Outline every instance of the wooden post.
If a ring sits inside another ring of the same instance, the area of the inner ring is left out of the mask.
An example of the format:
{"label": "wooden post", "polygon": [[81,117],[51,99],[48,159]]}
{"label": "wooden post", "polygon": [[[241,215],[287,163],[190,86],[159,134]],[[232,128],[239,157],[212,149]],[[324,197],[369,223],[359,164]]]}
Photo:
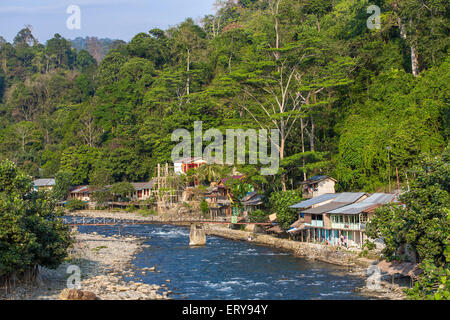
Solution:
{"label": "wooden post", "polygon": [[363,238],[363,234],[361,230],[360,233],[360,248],[362,249],[364,243]]}

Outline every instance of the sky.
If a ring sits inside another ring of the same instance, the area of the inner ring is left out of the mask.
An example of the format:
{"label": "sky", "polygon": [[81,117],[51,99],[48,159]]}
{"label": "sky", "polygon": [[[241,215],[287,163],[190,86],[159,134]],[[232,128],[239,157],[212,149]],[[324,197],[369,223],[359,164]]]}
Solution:
{"label": "sky", "polygon": [[[56,33],[68,39],[79,37],[94,36],[100,38],[120,39],[128,42],[135,35],[140,32],[147,32],[154,28],[166,29],[171,26],[175,26],[190,17],[196,20],[206,15],[214,12],[213,5],[216,0],[0,0],[0,35],[8,41],[12,42],[16,34],[27,25],[31,24],[34,36],[43,44]],[[80,10],[80,29],[68,29],[67,20],[71,21],[73,26],[77,19],[72,19],[74,11],[67,13],[68,8],[73,5],[78,6]]]}

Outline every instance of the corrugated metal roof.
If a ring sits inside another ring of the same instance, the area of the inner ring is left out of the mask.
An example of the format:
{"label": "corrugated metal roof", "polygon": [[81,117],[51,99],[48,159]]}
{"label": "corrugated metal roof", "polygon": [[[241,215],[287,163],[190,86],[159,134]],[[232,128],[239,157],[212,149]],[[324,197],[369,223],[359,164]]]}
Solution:
{"label": "corrugated metal roof", "polygon": [[387,203],[392,202],[395,198],[394,194],[377,193],[364,200],[358,203],[354,203],[350,205],[344,207],[338,208],[329,212],[331,214],[359,214],[364,211],[372,208],[373,207],[380,206]]}
{"label": "corrugated metal roof", "polygon": [[251,192],[245,196],[241,199],[241,203],[242,202],[250,201],[253,198],[257,196],[259,194],[256,192]]}
{"label": "corrugated metal roof", "polygon": [[327,193],[329,194],[324,194],[320,196],[301,202],[292,206],[290,206],[290,208],[295,209],[303,209],[308,208],[314,205],[327,201],[337,198],[339,195],[340,194],[335,194]]}
{"label": "corrugated metal roof", "polygon": [[314,208],[304,211],[304,213],[311,214],[321,214],[326,213],[333,210],[346,206],[349,204],[348,202],[344,203],[334,201],[327,204]]}
{"label": "corrugated metal roof", "polygon": [[330,211],[338,209],[342,207],[347,206],[355,202],[365,195],[367,194],[362,192],[363,193],[342,193],[337,196],[333,201],[327,204],[314,208],[304,211],[304,213],[313,214],[322,214],[330,212]]}
{"label": "corrugated metal roof", "polygon": [[363,192],[357,193],[352,193],[348,192],[346,193],[341,193],[334,201],[334,202],[349,203],[353,203],[355,202],[365,195],[367,194]]}
{"label": "corrugated metal roof", "polygon": [[176,164],[182,163],[183,164],[189,164],[198,161],[203,161],[205,160],[201,157],[189,157],[185,158],[182,158],[175,161],[173,162]]}
{"label": "corrugated metal roof", "polygon": [[38,180],[34,180],[33,183],[36,187],[53,186],[55,185],[55,179],[36,179]]}
{"label": "corrugated metal roof", "polygon": [[154,181],[152,179],[152,181],[141,183],[131,183],[135,189],[136,190],[138,191],[146,189],[152,189],[154,185]]}
{"label": "corrugated metal roof", "polygon": [[361,202],[360,203],[356,203],[342,207],[336,209],[328,212],[331,214],[358,214],[371,207],[375,205],[373,204]]}
{"label": "corrugated metal roof", "polygon": [[323,176],[323,175],[321,176],[315,176],[307,180],[300,183],[301,184],[313,184],[318,183],[324,180],[329,179],[330,179],[336,182],[336,180],[335,179],[328,176]]}
{"label": "corrugated metal roof", "polygon": [[388,203],[392,201],[396,198],[396,195],[394,194],[379,193],[375,193],[368,198],[362,201],[363,202],[367,203],[382,204]]}
{"label": "corrugated metal roof", "polygon": [[260,205],[264,203],[261,198],[257,198],[257,199],[245,202],[242,202],[243,205],[248,206],[255,206]]}
{"label": "corrugated metal roof", "polygon": [[223,178],[219,181],[222,182],[224,184],[225,184],[230,180],[240,180],[245,177],[243,176],[245,175],[235,175],[229,178]]}
{"label": "corrugated metal roof", "polygon": [[73,193],[78,193],[87,192],[89,188],[89,186],[80,186],[78,187],[77,187],[69,192]]}

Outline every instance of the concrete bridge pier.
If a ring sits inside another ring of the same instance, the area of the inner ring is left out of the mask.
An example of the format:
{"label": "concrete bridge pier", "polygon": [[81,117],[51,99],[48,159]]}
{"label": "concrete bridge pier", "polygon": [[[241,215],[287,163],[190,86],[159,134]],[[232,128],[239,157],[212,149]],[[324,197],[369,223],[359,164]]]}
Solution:
{"label": "concrete bridge pier", "polygon": [[203,224],[191,224],[190,235],[190,246],[205,246],[206,244],[206,233]]}

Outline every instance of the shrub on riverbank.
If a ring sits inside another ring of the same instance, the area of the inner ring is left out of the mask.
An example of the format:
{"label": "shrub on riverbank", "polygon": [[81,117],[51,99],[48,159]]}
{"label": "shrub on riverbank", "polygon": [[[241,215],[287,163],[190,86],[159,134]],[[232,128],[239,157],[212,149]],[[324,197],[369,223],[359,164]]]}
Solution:
{"label": "shrub on riverbank", "polygon": [[67,201],[65,205],[65,208],[71,212],[75,211],[82,210],[86,209],[88,205],[86,202],[76,199],[71,199]]}
{"label": "shrub on riverbank", "polygon": [[269,221],[269,213],[266,212],[258,209],[259,210],[255,210],[249,213],[249,221],[253,223],[264,223]]}
{"label": "shrub on riverbank", "polygon": [[272,193],[269,200],[271,212],[273,213],[277,213],[277,218],[278,222],[283,229],[287,230],[290,226],[293,223],[297,220],[298,216],[297,211],[289,208],[291,206],[302,201],[302,191],[295,191],[276,192]]}
{"label": "shrub on riverbank", "polygon": [[67,256],[67,250],[72,242],[68,226],[64,225],[57,217],[61,214],[55,211],[56,201],[49,192],[34,192],[31,178],[18,170],[12,161],[2,161],[0,165],[0,285],[6,288],[14,285],[16,281],[25,280],[33,280],[37,275],[39,265],[53,269],[59,266]]}
{"label": "shrub on riverbank", "polygon": [[403,260],[405,256],[402,249],[407,246],[413,254],[413,258],[420,266],[424,273],[420,276],[413,289],[407,292],[411,299],[450,299],[450,266],[449,262],[450,224],[449,214],[450,202],[450,147],[448,147],[441,156],[433,157],[422,157],[420,166],[415,167],[412,173],[416,178],[409,191],[399,197],[400,202],[405,205],[389,204],[376,211],[376,215],[367,226],[367,235],[372,238],[383,238],[386,246],[383,252],[388,260]]}

